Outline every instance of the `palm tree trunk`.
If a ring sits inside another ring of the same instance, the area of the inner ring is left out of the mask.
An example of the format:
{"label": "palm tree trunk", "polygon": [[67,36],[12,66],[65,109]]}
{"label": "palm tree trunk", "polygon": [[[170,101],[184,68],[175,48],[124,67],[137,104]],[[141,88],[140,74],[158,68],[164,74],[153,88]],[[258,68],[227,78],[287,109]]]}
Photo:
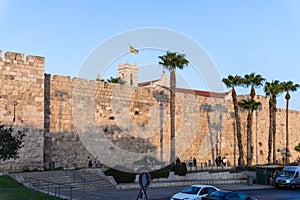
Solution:
{"label": "palm tree trunk", "polygon": [[236,134],[236,124],[234,121],[232,125],[233,127],[234,133],[233,137],[234,135],[234,146],[233,150],[234,160],[234,167],[236,167],[236,137],[237,139]]}
{"label": "palm tree trunk", "polygon": [[285,163],[286,165],[289,164],[289,140],[288,125],[288,117],[289,103],[289,99],[287,99],[286,102],[286,153],[285,158],[286,156]]}
{"label": "palm tree trunk", "polygon": [[273,132],[273,163],[276,163],[276,109],[277,111],[276,104],[276,96],[275,99],[274,97],[275,101],[273,105],[273,126],[272,124]]}
{"label": "palm tree trunk", "polygon": [[269,129],[268,144],[268,164],[271,164],[271,160],[272,146],[272,137],[273,139],[272,132],[272,116],[273,118],[272,112],[273,106],[272,108],[271,98],[269,101]]}
{"label": "palm tree trunk", "polygon": [[170,163],[173,163],[175,159],[175,95],[176,83],[176,79],[175,70],[173,66],[170,71],[170,137],[171,141],[170,156]]}
{"label": "palm tree trunk", "polygon": [[247,121],[247,166],[251,166],[252,164],[253,152],[252,135],[252,118],[253,112],[251,111],[248,112]]}
{"label": "palm tree trunk", "polygon": [[239,110],[238,105],[236,92],[233,86],[232,88],[232,96],[234,107],[235,116],[236,124],[237,134],[238,150],[239,152],[238,165],[243,166],[244,164],[243,146],[242,143],[241,127],[240,123]]}

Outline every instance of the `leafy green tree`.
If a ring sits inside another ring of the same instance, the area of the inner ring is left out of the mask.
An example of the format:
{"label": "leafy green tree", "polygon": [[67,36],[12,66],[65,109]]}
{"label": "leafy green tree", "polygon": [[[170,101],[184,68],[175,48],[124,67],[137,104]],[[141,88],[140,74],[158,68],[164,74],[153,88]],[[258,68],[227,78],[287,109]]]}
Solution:
{"label": "leafy green tree", "polygon": [[19,158],[18,154],[18,150],[23,147],[24,138],[26,134],[20,131],[15,131],[14,128],[7,126],[1,125],[0,128],[0,159],[2,159],[4,161],[12,158],[15,159]]}
{"label": "leafy green tree", "polygon": [[261,104],[260,102],[256,102],[253,98],[248,98],[247,100],[245,99],[242,100],[238,103],[241,108],[247,110],[248,110],[247,119],[247,166],[251,166],[252,165],[253,153],[252,133],[253,133],[252,129],[253,117],[253,111],[258,109]]}
{"label": "leafy green tree", "polygon": [[286,155],[285,164],[289,164],[289,157],[290,153],[289,148],[289,135],[288,131],[289,127],[288,115],[289,107],[289,101],[291,97],[290,94],[290,92],[292,92],[296,91],[299,86],[299,84],[295,84],[291,81],[287,81],[289,82],[283,82],[282,84],[282,88],[286,93],[285,97],[286,101]]}
{"label": "leafy green tree", "polygon": [[167,54],[158,57],[160,61],[159,60],[159,64],[170,71],[170,133],[171,145],[170,160],[171,164],[175,159],[175,105],[176,81],[176,77],[175,70],[178,69],[182,69],[189,64],[189,61],[186,59],[184,54],[179,54],[175,52],[169,52],[169,51],[165,53]]}
{"label": "leafy green tree", "polygon": [[241,130],[241,126],[239,113],[239,109],[238,105],[237,96],[235,88],[235,86],[240,86],[243,84],[242,79],[240,76],[236,75],[235,76],[229,75],[227,78],[223,78],[222,81],[226,86],[226,87],[231,88],[232,98],[234,107],[234,111],[236,123],[236,131],[238,146],[239,156],[238,160],[238,164],[242,166],[244,165],[244,157],[242,139]]}

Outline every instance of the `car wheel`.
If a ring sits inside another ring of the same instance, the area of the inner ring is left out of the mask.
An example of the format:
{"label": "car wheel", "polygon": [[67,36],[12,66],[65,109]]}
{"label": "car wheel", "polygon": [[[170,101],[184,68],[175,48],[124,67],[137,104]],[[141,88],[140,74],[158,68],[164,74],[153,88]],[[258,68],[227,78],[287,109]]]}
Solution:
{"label": "car wheel", "polygon": [[291,184],[291,189],[295,189],[296,187],[296,185],[295,184]]}

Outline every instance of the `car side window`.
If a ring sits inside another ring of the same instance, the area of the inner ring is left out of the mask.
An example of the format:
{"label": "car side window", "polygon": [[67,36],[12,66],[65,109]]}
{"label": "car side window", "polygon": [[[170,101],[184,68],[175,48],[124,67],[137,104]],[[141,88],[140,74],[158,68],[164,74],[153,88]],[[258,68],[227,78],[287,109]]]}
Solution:
{"label": "car side window", "polygon": [[238,194],[234,192],[234,193],[229,194],[227,197],[227,199],[239,199],[239,198]]}
{"label": "car side window", "polygon": [[208,187],[207,190],[208,188],[208,193],[212,193],[212,192],[216,191],[216,189],[212,187]]}
{"label": "car side window", "polygon": [[200,195],[208,194],[208,188],[203,188],[200,193]]}
{"label": "car side window", "polygon": [[249,197],[249,196],[243,193],[238,193],[238,194],[241,200],[242,199],[248,199]]}

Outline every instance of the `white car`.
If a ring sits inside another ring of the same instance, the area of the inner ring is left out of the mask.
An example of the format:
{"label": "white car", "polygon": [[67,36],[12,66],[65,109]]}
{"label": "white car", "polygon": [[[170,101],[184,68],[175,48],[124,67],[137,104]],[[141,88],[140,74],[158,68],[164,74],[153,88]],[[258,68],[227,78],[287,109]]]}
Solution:
{"label": "white car", "polygon": [[214,186],[210,185],[193,185],[186,187],[184,190],[172,196],[170,200],[200,200],[208,194],[215,191],[216,191],[220,190]]}

